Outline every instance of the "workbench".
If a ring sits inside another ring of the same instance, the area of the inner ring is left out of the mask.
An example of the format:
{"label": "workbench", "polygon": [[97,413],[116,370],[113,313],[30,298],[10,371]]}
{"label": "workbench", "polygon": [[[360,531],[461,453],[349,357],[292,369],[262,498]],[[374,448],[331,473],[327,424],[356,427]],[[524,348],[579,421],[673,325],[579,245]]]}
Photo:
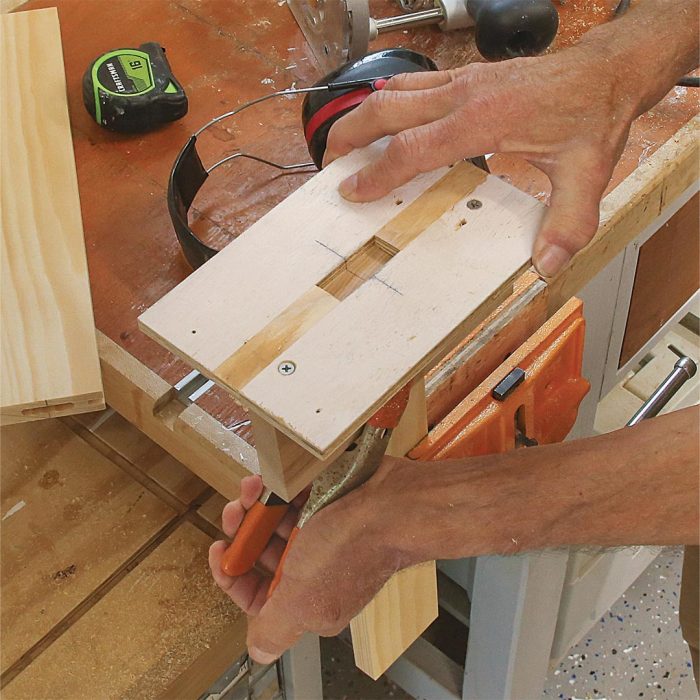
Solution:
{"label": "workbench", "polygon": [[[147,3],[31,0],[21,10],[58,5],[68,85],[68,96],[106,403],[225,496],[234,498],[240,478],[256,467],[255,445],[245,410],[220,389],[211,389],[194,404],[180,402],[172,387],[192,369],[139,332],[136,318],[190,273],[171,228],[165,197],[167,180],[175,156],[190,134],[212,117],[276,89],[310,84],[321,77],[313,58],[285,3],[220,0],[151,0]],[[697,302],[697,183],[694,128],[697,100],[692,91],[677,87],[656,107],[636,121],[603,201],[602,218],[623,229],[626,243],[615,256],[599,252],[601,272],[581,291],[587,321],[584,375],[592,384],[572,436],[591,434],[597,404],[673,320]],[[469,591],[471,600],[469,651],[464,669],[442,656],[436,657],[442,676],[423,666],[434,655],[420,639],[388,674],[415,696],[482,698],[534,697],[539,694],[550,658],[564,653],[582,625],[560,613],[559,602],[577,565],[564,552],[508,558],[492,557],[440,565],[448,575]],[[185,119],[147,135],[122,136],[99,129],[82,106],[81,77],[88,63],[103,51],[121,46],[135,46],[151,39],[165,45],[174,72],[189,94],[190,110]],[[229,242],[306,180],[309,173],[271,177],[258,166],[237,165],[210,178],[197,199],[193,229],[214,248]],[[297,101],[283,99],[236,123],[217,126],[202,152],[211,159],[239,148],[290,163],[307,160]],[[371,47],[403,45],[431,55],[443,69],[477,59],[470,33],[424,29],[381,37]],[[608,19],[615,2],[571,0],[560,6],[561,26],[556,47],[568,46],[592,26]],[[544,202],[550,189],[545,176],[521,160],[498,154],[488,161],[492,172]],[[394,5],[385,0],[375,3],[389,13]],[[662,240],[661,249],[674,251],[662,256],[652,248]]]}

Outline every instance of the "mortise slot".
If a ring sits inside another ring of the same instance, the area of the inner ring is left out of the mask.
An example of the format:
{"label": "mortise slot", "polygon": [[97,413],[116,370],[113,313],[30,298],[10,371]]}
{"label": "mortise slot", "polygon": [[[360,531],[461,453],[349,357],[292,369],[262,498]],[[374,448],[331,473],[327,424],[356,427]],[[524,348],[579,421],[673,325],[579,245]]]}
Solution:
{"label": "mortise slot", "polygon": [[397,249],[375,236],[362,247],[325,277],[317,286],[339,300],[343,300],[383,268],[386,263],[397,253]]}
{"label": "mortise slot", "polygon": [[22,416],[34,416],[45,415],[50,418],[50,412],[68,410],[74,408],[74,403],[69,402],[59,404],[40,406],[32,408],[23,409],[21,412]]}

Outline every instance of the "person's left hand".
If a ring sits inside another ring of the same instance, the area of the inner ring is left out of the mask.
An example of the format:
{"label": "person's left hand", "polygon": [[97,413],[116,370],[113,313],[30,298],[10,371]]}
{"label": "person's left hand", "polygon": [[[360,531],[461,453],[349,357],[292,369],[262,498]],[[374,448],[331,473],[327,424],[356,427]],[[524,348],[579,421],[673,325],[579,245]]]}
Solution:
{"label": "person's left hand", "polygon": [[[213,577],[221,589],[249,616],[248,635],[248,649],[252,658],[261,663],[271,663],[308,631],[324,636],[336,635],[371,600],[385,582],[400,566],[398,559],[382,542],[384,531],[374,514],[381,511],[375,499],[372,507],[367,507],[367,484],[320,511],[301,529],[285,561],[280,583],[270,598],[266,600],[268,588],[292,527],[296,512],[285,520],[258,563],[264,573],[254,570],[239,577],[231,577],[221,572],[221,559],[227,546],[225,541],[217,541],[210,547],[209,562]],[[233,538],[247,511],[262,493],[263,485],[259,476],[243,478],[240,498],[228,504],[222,514],[223,530],[227,536]]]}

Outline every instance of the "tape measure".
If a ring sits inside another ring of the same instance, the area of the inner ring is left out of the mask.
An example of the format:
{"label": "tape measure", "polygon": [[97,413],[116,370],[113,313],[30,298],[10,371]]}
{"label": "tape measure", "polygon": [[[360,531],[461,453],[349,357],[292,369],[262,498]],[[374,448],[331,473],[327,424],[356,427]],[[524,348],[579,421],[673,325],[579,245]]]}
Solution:
{"label": "tape measure", "polygon": [[187,114],[188,102],[184,90],[173,74],[162,46],[155,42],[143,43],[138,49],[125,48],[114,50],[100,56],[89,66],[83,78],[83,100],[87,110],[98,124],[108,129],[121,132],[144,132],[180,118]]}

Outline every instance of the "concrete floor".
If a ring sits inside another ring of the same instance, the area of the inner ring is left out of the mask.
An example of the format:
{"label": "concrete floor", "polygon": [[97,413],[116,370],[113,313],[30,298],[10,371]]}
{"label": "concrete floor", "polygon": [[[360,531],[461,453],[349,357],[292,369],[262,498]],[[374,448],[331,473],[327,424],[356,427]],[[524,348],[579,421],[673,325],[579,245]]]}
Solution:
{"label": "concrete floor", "polygon": [[[698,700],[699,696],[693,680],[688,650],[681,636],[678,620],[678,605],[683,548],[664,549],[628,590],[552,672],[547,680],[543,698],[558,700],[664,698],[671,700]],[[324,700],[377,700],[383,698],[405,700],[411,697],[384,677],[374,682],[355,668],[350,647],[337,639],[323,639],[322,644]]]}
{"label": "concrete floor", "polygon": [[638,579],[568,655],[549,677],[543,697],[556,699],[665,698],[677,700],[698,700],[698,693],[694,683],[688,649],[681,635],[678,619],[678,607],[683,548],[664,549]]}

